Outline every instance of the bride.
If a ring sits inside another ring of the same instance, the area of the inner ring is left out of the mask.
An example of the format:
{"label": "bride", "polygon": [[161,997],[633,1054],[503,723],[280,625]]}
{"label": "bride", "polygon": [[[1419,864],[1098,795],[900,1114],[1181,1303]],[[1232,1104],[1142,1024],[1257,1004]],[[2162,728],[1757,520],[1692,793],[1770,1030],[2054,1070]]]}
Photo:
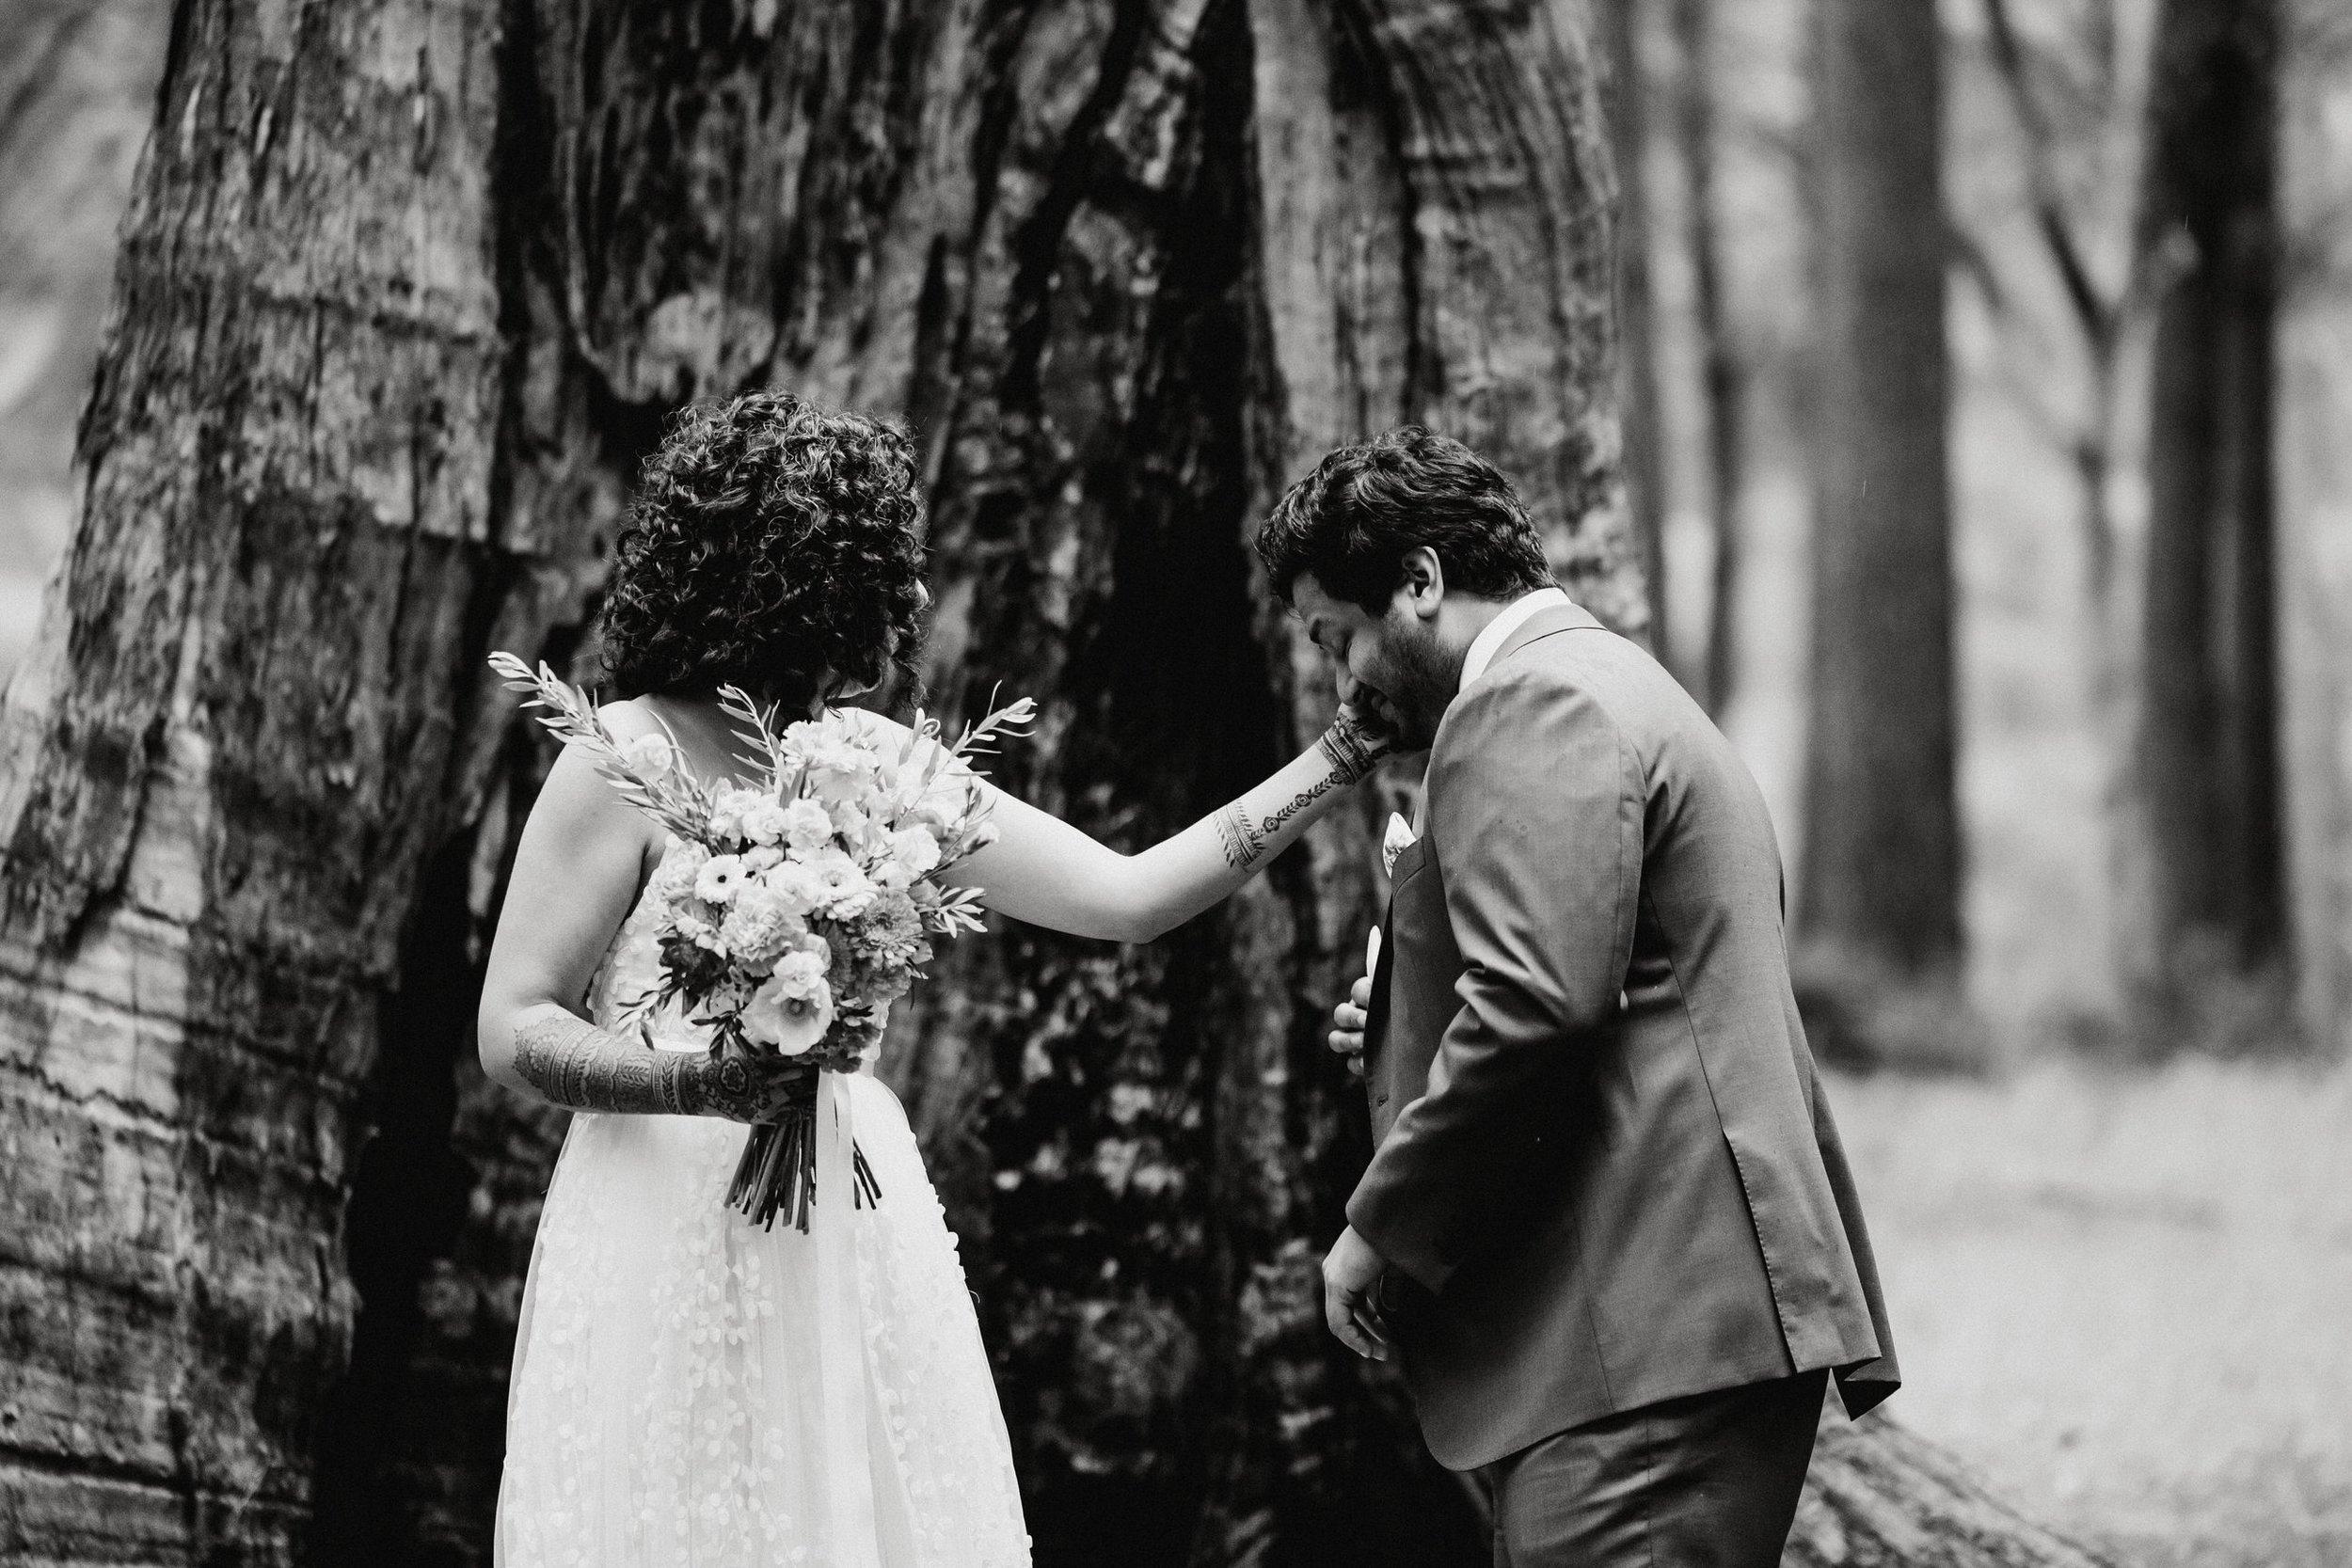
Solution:
{"label": "bride", "polygon": [[[548,1190],[522,1301],[496,1534],[501,1568],[730,1568],[797,1562],[836,1568],[987,1568],[1028,1562],[1028,1543],[1003,1420],[959,1258],[901,1106],[869,1070],[846,1079],[849,1119],[883,1196],[869,1207],[822,1187],[808,1230],[755,1227],[723,1202],[745,1129],[778,1111],[797,1067],[743,1053],[712,1059],[706,1033],[679,1021],[646,1043],[604,1028],[657,977],[653,909],[640,897],[672,844],[659,823],[624,802],[575,748],[555,764],[522,833],[486,972],[478,1029],[484,1067],[507,1087],[576,1111]],[[707,780],[755,780],[714,692],[733,683],[789,712],[819,712],[913,665],[924,606],[918,469],[905,436],[890,424],[763,392],[687,411],[648,462],[601,616],[604,667],[624,698],[600,712],[622,741],[666,729]],[[1152,940],[1232,893],[1371,768],[1378,742],[1345,711],[1317,745],[1241,799],[1150,850],[1127,856],[993,788],[997,839],[951,872],[1003,915],[1087,937]]]}

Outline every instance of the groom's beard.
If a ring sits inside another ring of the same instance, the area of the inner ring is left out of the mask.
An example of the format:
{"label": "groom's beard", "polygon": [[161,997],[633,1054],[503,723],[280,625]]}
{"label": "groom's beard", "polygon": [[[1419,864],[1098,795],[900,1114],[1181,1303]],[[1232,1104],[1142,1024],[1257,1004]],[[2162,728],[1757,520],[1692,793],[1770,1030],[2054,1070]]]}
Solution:
{"label": "groom's beard", "polygon": [[1377,670],[1367,672],[1367,683],[1374,689],[1397,733],[1398,750],[1407,752],[1427,750],[1458,687],[1462,658],[1459,653],[1449,654],[1434,631],[1416,620],[1395,615],[1384,625]]}

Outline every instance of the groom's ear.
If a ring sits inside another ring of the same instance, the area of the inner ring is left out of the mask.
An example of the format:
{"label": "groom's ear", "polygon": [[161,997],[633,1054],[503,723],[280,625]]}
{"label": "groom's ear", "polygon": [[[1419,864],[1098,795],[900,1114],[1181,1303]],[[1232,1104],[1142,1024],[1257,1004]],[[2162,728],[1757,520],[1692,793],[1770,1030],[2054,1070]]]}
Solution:
{"label": "groom's ear", "polygon": [[1424,546],[1407,549],[1401,562],[1402,574],[1399,594],[1406,598],[1413,614],[1426,622],[1435,618],[1445,595],[1445,580],[1442,563],[1433,549]]}

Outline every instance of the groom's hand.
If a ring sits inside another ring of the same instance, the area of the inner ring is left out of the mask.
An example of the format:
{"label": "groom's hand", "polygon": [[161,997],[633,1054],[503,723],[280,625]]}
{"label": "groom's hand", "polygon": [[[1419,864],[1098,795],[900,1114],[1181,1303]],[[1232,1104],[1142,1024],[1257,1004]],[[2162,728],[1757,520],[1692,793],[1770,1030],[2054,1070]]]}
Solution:
{"label": "groom's hand", "polygon": [[1345,1057],[1349,1071],[1359,1077],[1363,1075],[1364,1035],[1372,998],[1372,981],[1368,974],[1354,982],[1348,999],[1333,1009],[1334,1028],[1327,1037],[1330,1049]]}
{"label": "groom's hand", "polygon": [[1387,1265],[1377,1252],[1350,1227],[1344,1229],[1323,1262],[1327,1323],[1333,1334],[1363,1357],[1386,1362],[1391,1355],[1386,1325],[1375,1301],[1375,1290]]}

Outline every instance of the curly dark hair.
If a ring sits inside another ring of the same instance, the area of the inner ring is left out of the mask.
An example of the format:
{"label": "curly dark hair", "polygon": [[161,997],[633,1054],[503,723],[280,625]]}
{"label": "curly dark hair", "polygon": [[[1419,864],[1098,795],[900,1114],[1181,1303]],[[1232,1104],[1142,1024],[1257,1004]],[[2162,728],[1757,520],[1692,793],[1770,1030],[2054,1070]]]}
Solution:
{"label": "curly dark hair", "polygon": [[907,433],[891,421],[821,407],[787,392],[766,391],[681,408],[644,468],[599,619],[602,668],[620,694],[706,695],[729,683],[797,715],[849,686],[879,684],[894,667],[912,682],[922,634],[924,549],[918,468]]}
{"label": "curly dark hair", "polygon": [[1335,449],[1281,498],[1253,542],[1277,595],[1287,602],[1299,577],[1310,576],[1334,599],[1355,604],[1375,618],[1383,615],[1404,579],[1403,556],[1422,546],[1438,556],[1449,589],[1483,597],[1505,597],[1547,587],[1553,582],[1540,536],[1507,478],[1461,442],[1407,424],[1363,443]]}

